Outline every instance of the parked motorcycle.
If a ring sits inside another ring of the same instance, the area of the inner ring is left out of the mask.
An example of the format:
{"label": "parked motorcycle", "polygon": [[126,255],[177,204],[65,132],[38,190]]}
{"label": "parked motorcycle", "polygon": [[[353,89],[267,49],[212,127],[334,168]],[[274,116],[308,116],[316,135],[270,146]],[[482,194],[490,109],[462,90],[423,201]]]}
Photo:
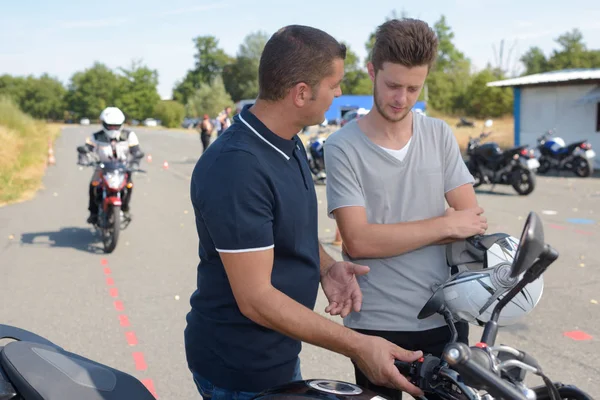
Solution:
{"label": "parked motorcycle", "polygon": [[116,248],[120,232],[128,227],[131,221],[121,210],[122,200],[131,194],[133,183],[131,179],[133,172],[144,172],[139,167],[139,159],[134,159],[130,161],[117,160],[108,162],[100,162],[95,153],[89,152],[83,145],[77,148],[80,155],[78,164],[98,168],[100,172],[97,180],[93,181],[91,185],[95,187],[95,198],[98,209],[98,217],[94,226],[101,236],[105,253],[111,253]]}
{"label": "parked motorcycle", "polygon": [[585,140],[576,142],[566,145],[563,139],[559,137],[550,138],[554,133],[551,129],[537,139],[537,149],[540,153],[539,161],[540,165],[537,172],[543,174],[552,169],[559,170],[572,170],[578,177],[588,177],[593,173],[594,163],[593,161],[596,155],[590,143]]}
{"label": "parked motorcycle", "polygon": [[[452,338],[446,347],[441,359],[428,354],[413,363],[395,361],[396,367],[425,393],[424,400],[432,393],[446,400],[490,400],[494,399],[529,400],[555,400],[559,399],[594,400],[590,396],[575,386],[553,382],[544,374],[540,365],[532,356],[512,347],[495,344],[498,328],[498,321],[505,306],[521,293],[523,288],[540,278],[545,271],[558,257],[556,250],[544,242],[543,226],[537,214],[531,212],[528,217],[507,275],[499,277],[504,281],[515,280],[511,288],[498,298],[490,318],[487,322],[480,342],[470,347],[456,342],[457,334],[454,325],[454,317],[447,306],[443,288],[457,282],[451,279],[436,290],[419,314],[420,319],[438,313],[443,315],[452,332]],[[68,351],[38,335],[12,326],[0,325],[0,342],[7,338],[16,340],[0,347],[0,400],[63,400],[70,399],[113,400],[121,399],[154,400],[153,396],[144,385],[131,375]],[[309,379],[276,386],[261,393],[254,398],[264,400],[270,399],[303,400],[308,398],[326,400],[362,400],[385,399],[380,395],[351,383],[327,379]],[[523,383],[527,372],[541,376],[545,384],[531,389]],[[501,238],[485,235],[470,242],[475,246],[488,246]]]}
{"label": "parked motorcycle", "polygon": [[463,117],[461,117],[460,119],[459,117],[459,121],[456,126],[460,128],[461,127],[475,127],[475,125],[473,121],[470,121]]}
{"label": "parked motorcycle", "polygon": [[325,184],[326,182],[325,162],[324,155],[324,147],[325,139],[322,135],[317,135],[309,140],[306,150],[309,164],[309,168],[314,176],[314,180],[319,183]]}
{"label": "parked motorcycle", "polygon": [[[477,187],[484,183],[493,184],[511,185],[519,195],[528,195],[535,189],[535,176],[534,172],[540,165],[538,161],[530,150],[525,146],[519,146],[503,151],[496,142],[490,142],[481,144],[481,140],[491,135],[493,132],[486,132],[480,134],[477,138],[469,138],[467,150],[467,154],[469,158],[466,164],[475,181],[474,187]],[[488,120],[484,125],[488,128],[492,126],[492,121]]]}

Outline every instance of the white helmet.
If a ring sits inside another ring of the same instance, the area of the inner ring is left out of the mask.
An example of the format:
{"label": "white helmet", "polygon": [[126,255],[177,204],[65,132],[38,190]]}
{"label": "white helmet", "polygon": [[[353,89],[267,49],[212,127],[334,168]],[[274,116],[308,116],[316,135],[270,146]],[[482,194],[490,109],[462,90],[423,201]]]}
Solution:
{"label": "white helmet", "polygon": [[[515,278],[510,277],[512,264],[519,244],[519,239],[505,234],[492,234],[473,239],[455,242],[447,245],[446,252],[447,261],[452,270],[452,274],[448,281],[441,285],[445,300],[445,305],[452,313],[455,319],[466,321],[473,324],[483,325],[491,318],[492,312],[498,301],[522,279],[523,275]],[[514,323],[533,310],[541,298],[543,290],[543,277],[539,278],[525,286],[502,310],[498,322],[498,326],[506,326]]]}
{"label": "white helmet", "polygon": [[115,107],[106,107],[101,113],[99,118],[103,126],[103,130],[107,136],[111,139],[117,139],[121,133],[122,127],[125,121],[125,116],[119,108]]}

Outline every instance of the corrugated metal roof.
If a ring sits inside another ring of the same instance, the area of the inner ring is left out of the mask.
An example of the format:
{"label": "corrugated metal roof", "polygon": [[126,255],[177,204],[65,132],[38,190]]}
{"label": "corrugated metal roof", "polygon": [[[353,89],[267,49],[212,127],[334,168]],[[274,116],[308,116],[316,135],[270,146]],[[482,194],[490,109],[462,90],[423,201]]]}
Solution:
{"label": "corrugated metal roof", "polygon": [[504,80],[499,81],[489,82],[486,86],[523,86],[547,83],[555,83],[579,80],[600,80],[600,68],[593,69],[577,69],[561,70],[542,73]]}

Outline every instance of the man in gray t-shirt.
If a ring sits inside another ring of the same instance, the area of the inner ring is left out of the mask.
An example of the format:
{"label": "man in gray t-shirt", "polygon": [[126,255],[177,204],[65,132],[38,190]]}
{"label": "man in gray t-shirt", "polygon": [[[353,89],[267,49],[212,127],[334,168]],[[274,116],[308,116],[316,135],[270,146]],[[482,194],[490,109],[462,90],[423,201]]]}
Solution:
{"label": "man in gray t-shirt", "polygon": [[[417,100],[437,51],[437,38],[424,22],[412,20],[390,20],[378,28],[372,58],[367,68],[374,83],[374,108],[363,118],[349,123],[326,140],[324,153],[327,173],[328,214],[335,218],[343,239],[343,258],[370,267],[370,273],[358,278],[363,295],[362,309],[344,317],[344,325],[363,333],[381,336],[407,349],[413,349],[440,356],[450,337],[449,330],[442,317],[436,315],[421,321],[416,316],[432,294],[432,286],[446,281],[450,272],[445,260],[444,243],[486,232],[487,224],[482,209],[478,207],[472,183],[473,179],[462,159],[456,139],[446,122],[410,111]],[[356,369],[357,384],[370,388],[390,398],[401,398],[401,393],[373,385]],[[460,340],[466,342],[468,338],[468,325],[457,324]],[[407,42],[410,48],[402,49]]]}

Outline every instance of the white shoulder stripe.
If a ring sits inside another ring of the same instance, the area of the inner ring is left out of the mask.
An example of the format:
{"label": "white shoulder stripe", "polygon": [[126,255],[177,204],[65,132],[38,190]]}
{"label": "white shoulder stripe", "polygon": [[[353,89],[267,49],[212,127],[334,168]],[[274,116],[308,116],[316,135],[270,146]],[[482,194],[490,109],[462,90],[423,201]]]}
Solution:
{"label": "white shoulder stripe", "polygon": [[254,133],[261,139],[286,158],[286,160],[290,160],[290,157],[289,157],[282,151],[277,147],[270,142],[261,135],[247,122],[242,118],[241,113],[239,115],[239,119]]}
{"label": "white shoulder stripe", "polygon": [[253,252],[262,251],[274,248],[274,244],[269,246],[256,248],[240,249],[222,249],[216,248],[217,251],[221,253],[236,253]]}

